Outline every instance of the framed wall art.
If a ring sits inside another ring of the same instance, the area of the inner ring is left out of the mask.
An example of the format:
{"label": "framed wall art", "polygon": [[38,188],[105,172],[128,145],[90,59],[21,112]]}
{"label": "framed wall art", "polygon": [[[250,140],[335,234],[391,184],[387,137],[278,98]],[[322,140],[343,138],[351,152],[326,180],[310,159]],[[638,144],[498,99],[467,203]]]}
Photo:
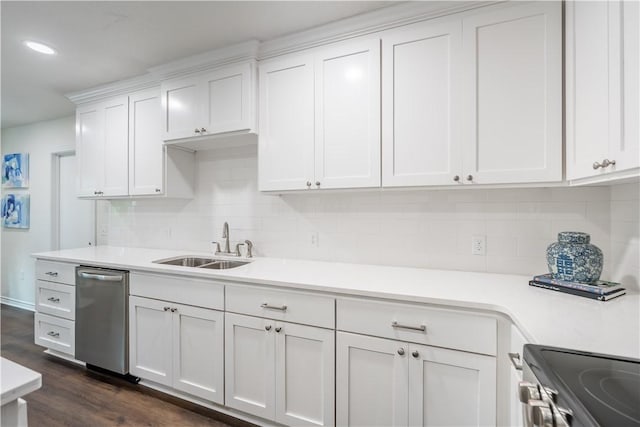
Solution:
{"label": "framed wall art", "polygon": [[2,205],[1,209],[2,217],[2,225],[4,228],[27,229],[29,228],[30,216],[30,196],[27,194],[6,194],[2,199]]}
{"label": "framed wall art", "polygon": [[3,155],[2,174],[2,188],[27,188],[29,184],[29,153],[13,153]]}

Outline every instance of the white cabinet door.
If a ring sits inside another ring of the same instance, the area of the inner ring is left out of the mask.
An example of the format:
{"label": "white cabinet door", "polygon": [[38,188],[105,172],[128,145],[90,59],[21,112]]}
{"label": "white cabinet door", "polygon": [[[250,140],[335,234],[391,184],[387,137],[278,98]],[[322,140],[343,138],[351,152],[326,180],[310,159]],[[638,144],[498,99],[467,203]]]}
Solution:
{"label": "white cabinet door", "polygon": [[494,357],[410,343],[408,353],[409,359],[409,426],[484,426],[496,424],[496,369]]}
{"label": "white cabinet door", "polygon": [[338,426],[407,426],[408,390],[408,347],[406,343],[385,339],[340,332],[336,333],[336,421]]}
{"label": "white cabinet door", "polygon": [[171,362],[172,358],[172,314],[169,308],[170,303],[161,301],[131,296],[129,300],[129,332],[130,372],[134,375],[168,386],[172,386],[172,378],[171,374],[172,366]]}
{"label": "white cabinet door", "polygon": [[129,98],[129,195],[147,195],[162,194],[164,187],[164,146],[161,136],[161,113],[159,89],[155,88],[132,94]]}
{"label": "white cabinet door", "polygon": [[244,130],[250,130],[253,126],[253,116],[252,112],[254,108],[252,92],[254,86],[251,84],[252,72],[250,63],[218,70],[204,76],[201,85],[201,94],[203,98],[201,126],[205,128],[204,134],[211,134]]}
{"label": "white cabinet door", "polygon": [[76,111],[76,152],[78,168],[78,179],[77,190],[78,196],[95,197],[97,192],[103,186],[104,166],[104,145],[102,132],[103,112],[102,108],[97,104],[79,107]]}
{"label": "white cabinet door", "polygon": [[335,331],[283,322],[277,322],[275,326],[276,350],[275,383],[276,405],[276,421],[285,425],[295,425],[326,426],[334,424],[335,379]]}
{"label": "white cabinet door", "polygon": [[124,196],[128,195],[128,133],[129,129],[128,124],[128,97],[124,96],[107,101],[104,107],[104,120],[103,124],[104,146],[104,183],[101,196]]}
{"label": "white cabinet door", "polygon": [[162,137],[164,141],[191,137],[200,135],[201,121],[201,87],[197,78],[192,77],[171,80],[163,82],[161,86],[162,102],[162,120],[163,126]]}
{"label": "white cabinet door", "polygon": [[312,55],[301,55],[265,63],[260,66],[260,102],[259,147],[259,187],[261,191],[304,189],[313,182],[314,172],[314,64]]}
{"label": "white cabinet door", "polygon": [[322,50],[315,55],[315,176],[314,187],[325,188],[343,188],[376,187],[380,186],[380,39],[375,39]]}
{"label": "white cabinet door", "polygon": [[461,24],[458,20],[440,23],[428,22],[407,30],[400,30],[383,37],[382,48],[383,101],[382,108],[382,186],[452,185],[460,181],[462,164],[460,146],[461,139],[460,130],[460,84]]}
{"label": "white cabinet door", "polygon": [[532,2],[481,12],[463,19],[463,38],[465,82],[464,120],[462,124],[464,130],[464,181],[472,183],[517,183],[543,181],[560,181],[562,177],[562,2]]}
{"label": "white cabinet door", "polygon": [[232,314],[227,312],[225,316],[225,405],[267,419],[275,419],[275,356],[274,321],[241,315]]}
{"label": "white cabinet door", "polygon": [[224,404],[223,394],[224,356],[224,317],[223,312],[171,303],[171,307],[173,327],[173,388],[219,404]]}

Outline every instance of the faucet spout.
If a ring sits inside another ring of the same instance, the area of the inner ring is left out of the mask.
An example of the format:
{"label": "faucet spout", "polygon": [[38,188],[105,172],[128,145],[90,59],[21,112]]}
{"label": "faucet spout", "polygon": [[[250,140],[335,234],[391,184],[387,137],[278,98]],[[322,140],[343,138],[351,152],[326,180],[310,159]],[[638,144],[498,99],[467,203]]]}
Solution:
{"label": "faucet spout", "polygon": [[226,240],[225,241],[224,252],[228,253],[230,252],[229,233],[229,226],[227,222],[225,222],[223,226],[222,238]]}

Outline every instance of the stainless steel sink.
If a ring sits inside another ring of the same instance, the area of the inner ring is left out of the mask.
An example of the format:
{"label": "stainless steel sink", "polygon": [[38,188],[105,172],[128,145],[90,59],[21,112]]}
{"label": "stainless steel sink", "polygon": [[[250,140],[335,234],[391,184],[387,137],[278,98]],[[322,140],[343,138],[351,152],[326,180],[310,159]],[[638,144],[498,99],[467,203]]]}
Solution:
{"label": "stainless steel sink", "polygon": [[248,264],[250,262],[242,261],[235,261],[221,260],[223,261],[218,261],[200,266],[200,268],[213,269],[228,269],[237,267]]}
{"label": "stainless steel sink", "polygon": [[250,261],[239,261],[200,257],[182,256],[173,258],[159,260],[153,261],[153,263],[189,267],[199,268],[216,269],[220,270],[233,268],[248,264]]}

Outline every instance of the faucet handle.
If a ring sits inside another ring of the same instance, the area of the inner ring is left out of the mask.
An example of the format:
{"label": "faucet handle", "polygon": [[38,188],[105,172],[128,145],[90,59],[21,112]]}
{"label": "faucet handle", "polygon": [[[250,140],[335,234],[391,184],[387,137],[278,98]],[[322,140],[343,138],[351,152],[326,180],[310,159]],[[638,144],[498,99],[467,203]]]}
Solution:
{"label": "faucet handle", "polygon": [[240,247],[240,246],[244,246],[244,243],[238,243],[236,244],[235,255],[239,257],[241,256]]}
{"label": "faucet handle", "polygon": [[252,255],[253,243],[249,240],[245,240],[245,243],[247,247],[247,252],[246,256],[247,258],[251,258],[254,256]]}
{"label": "faucet handle", "polygon": [[215,249],[216,254],[220,252],[221,252],[220,243],[216,241],[212,241],[211,243],[216,245],[216,251]]}

